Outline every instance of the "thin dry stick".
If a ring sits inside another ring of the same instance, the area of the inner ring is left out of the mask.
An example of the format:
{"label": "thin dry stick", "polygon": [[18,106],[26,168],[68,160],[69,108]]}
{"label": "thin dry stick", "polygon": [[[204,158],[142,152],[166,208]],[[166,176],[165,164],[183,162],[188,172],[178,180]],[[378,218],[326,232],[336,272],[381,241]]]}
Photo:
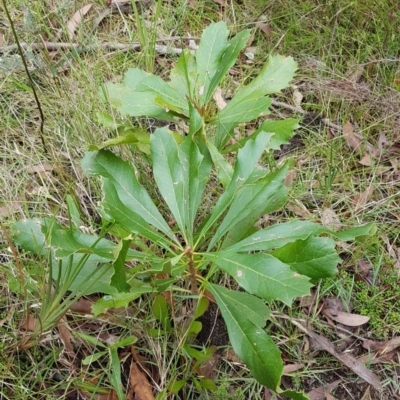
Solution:
{"label": "thin dry stick", "polygon": [[[21,42],[21,43],[8,46],[0,48],[0,53],[15,53],[20,47],[24,50],[38,50],[45,49],[49,51],[55,51],[65,49],[78,49],[82,51],[90,51],[99,47],[108,50],[140,50],[140,43],[136,42],[130,44],[112,43],[104,43],[94,46],[83,46],[77,43],[61,42],[51,42],[31,43]],[[155,44],[155,50],[160,53],[169,53],[180,54],[183,50],[180,48],[172,47],[165,45],[161,45]],[[194,40],[197,38],[191,37],[170,37],[172,38],[157,39],[156,42],[166,42],[180,39],[185,40]]]}
{"label": "thin dry stick", "polygon": [[[288,109],[289,110],[295,112],[299,114],[306,115],[310,113],[298,107],[293,106],[286,103],[280,102],[273,100],[272,101],[272,106]],[[341,131],[342,128],[338,125],[331,122],[328,118],[321,119],[321,121],[325,126],[326,126],[336,131]]]}
{"label": "thin dry stick", "polygon": [[40,136],[44,152],[48,155],[48,153],[44,138],[44,131],[43,131],[45,119],[44,116],[40,101],[37,94],[34,83],[28,68],[19,39],[14,26],[11,16],[7,7],[6,0],[3,1],[4,8],[11,27],[14,38],[16,42],[17,49],[22,61],[24,68],[29,80],[37,106],[39,111],[40,117]]}

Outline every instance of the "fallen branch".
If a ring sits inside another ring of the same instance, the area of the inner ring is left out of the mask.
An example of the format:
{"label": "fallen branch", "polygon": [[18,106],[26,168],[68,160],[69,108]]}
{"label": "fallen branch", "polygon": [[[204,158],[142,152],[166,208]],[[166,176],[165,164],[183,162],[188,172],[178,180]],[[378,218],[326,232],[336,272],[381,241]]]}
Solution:
{"label": "fallen branch", "polygon": [[[76,49],[82,51],[91,51],[99,47],[108,50],[113,51],[117,50],[122,51],[134,50],[137,51],[141,48],[140,44],[136,42],[131,44],[109,43],[104,43],[93,46],[82,46],[78,43],[58,42],[53,42],[31,43],[21,42],[20,45],[23,50],[40,50],[44,49],[48,51],[54,51],[66,49]],[[172,47],[165,45],[156,44],[155,47],[156,52],[160,54],[180,54],[183,50],[180,48]],[[0,49],[0,53],[14,53],[18,51],[18,45],[11,45],[1,48]],[[165,40],[159,40],[164,42]]]}
{"label": "fallen branch", "polygon": [[[304,110],[301,108],[287,104],[287,103],[280,102],[273,100],[272,101],[272,106],[289,110],[305,116],[310,114],[309,112]],[[319,120],[326,126],[336,131],[341,131],[342,129],[339,125],[332,123],[328,118],[324,118]]]}

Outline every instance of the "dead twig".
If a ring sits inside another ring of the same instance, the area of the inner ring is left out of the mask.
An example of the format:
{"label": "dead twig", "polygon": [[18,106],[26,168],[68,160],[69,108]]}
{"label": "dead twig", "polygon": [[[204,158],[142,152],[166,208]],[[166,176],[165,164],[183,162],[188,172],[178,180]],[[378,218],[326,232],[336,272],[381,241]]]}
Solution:
{"label": "dead twig", "polygon": [[[111,43],[105,43],[94,46],[83,46],[77,43],[59,42],[53,42],[31,43],[21,42],[20,45],[22,50],[39,50],[44,49],[48,51],[56,51],[66,49],[77,49],[81,51],[91,51],[99,47],[104,48],[102,49],[113,51],[117,50],[121,51],[136,50],[134,51],[140,50],[140,44],[135,42],[131,44]],[[172,47],[165,45],[156,44],[155,47],[156,52],[162,54],[180,54],[183,50],[180,48]],[[0,49],[0,53],[14,53],[19,50],[17,45],[10,45]]]}
{"label": "dead twig", "polygon": [[[280,102],[273,100],[272,101],[272,106],[280,108],[284,108],[291,111],[305,116],[310,114],[309,112],[302,109],[298,107],[293,106],[286,103]],[[332,123],[328,118],[324,118],[320,120],[324,125],[336,131],[341,131],[342,129],[339,125]]]}

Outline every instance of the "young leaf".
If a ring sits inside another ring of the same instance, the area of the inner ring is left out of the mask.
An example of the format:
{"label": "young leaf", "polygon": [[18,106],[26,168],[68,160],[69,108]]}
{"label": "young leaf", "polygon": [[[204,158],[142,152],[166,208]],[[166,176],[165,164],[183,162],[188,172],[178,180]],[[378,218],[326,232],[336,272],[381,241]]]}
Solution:
{"label": "young leaf", "polygon": [[67,195],[66,200],[68,211],[69,222],[71,227],[78,229],[82,222],[81,221],[80,211],[79,210],[75,200],[71,195]]}
{"label": "young leaf", "polygon": [[210,97],[209,94],[211,87],[211,81],[216,74],[220,66],[220,62],[223,52],[227,49],[228,45],[227,39],[229,34],[226,23],[221,21],[222,22],[211,24],[203,31],[199,47],[196,53],[197,71],[198,76],[197,85],[202,90],[199,94],[203,100],[201,104],[202,105],[206,104]]}
{"label": "young leaf", "polygon": [[208,288],[213,295],[219,307],[226,324],[230,340],[235,353],[244,361],[254,377],[262,384],[276,391],[279,387],[280,383],[280,379],[283,371],[283,364],[279,350],[270,337],[264,332],[263,327],[265,324],[266,307],[260,299],[245,293],[229,290],[217,285],[209,284]]}
{"label": "young leaf", "polygon": [[305,275],[313,279],[319,279],[333,276],[337,271],[336,265],[342,261],[335,251],[335,242],[331,239],[311,236],[304,240],[298,240],[288,244],[270,253],[272,255],[286,264],[290,265],[291,269],[302,275]]}
{"label": "young leaf", "polygon": [[137,231],[142,228],[147,234],[152,233],[151,240],[159,240],[163,241],[163,237],[153,230],[154,234],[148,225],[149,223],[173,240],[177,241],[172,231],[160,213],[145,189],[138,181],[134,170],[131,165],[121,159],[110,152],[105,150],[101,150],[96,152],[88,152],[82,160],[82,166],[84,171],[89,175],[99,175],[103,177],[104,191],[105,196],[104,203],[104,207],[111,217],[115,218],[116,222],[124,226],[124,220],[129,219],[133,227],[128,227],[132,232],[137,232],[131,228],[137,226]]}
{"label": "young leaf", "polygon": [[207,310],[209,306],[209,299],[206,297],[202,297],[198,302],[195,311],[194,318],[196,319],[203,315]]}
{"label": "young leaf", "polygon": [[290,306],[294,298],[303,296],[308,294],[312,285],[307,277],[301,276],[291,270],[289,266],[283,263],[269,254],[260,253],[254,254],[247,254],[233,253],[224,251],[217,254],[215,261],[218,266],[233,277],[238,283],[242,287],[248,292],[269,301],[276,299],[281,301]]}
{"label": "young leaf", "polygon": [[129,129],[127,133],[108,140],[98,145],[89,145],[88,149],[91,151],[100,150],[109,147],[121,145],[126,144],[137,144],[139,143],[143,145],[149,144],[150,140],[149,133],[140,129]]}
{"label": "young leaf", "polygon": [[153,314],[158,321],[160,321],[165,331],[168,332],[171,330],[171,325],[170,316],[168,310],[168,306],[167,302],[164,297],[160,294],[155,297],[152,309],[153,313]]}
{"label": "young leaf", "polygon": [[233,168],[220,152],[218,150],[210,140],[207,143],[208,150],[209,149],[212,160],[217,172],[218,181],[226,188],[231,181],[233,173]]}
{"label": "young leaf", "polygon": [[150,293],[155,290],[148,284],[144,284],[141,286],[132,288],[129,293],[115,293],[111,295],[104,296],[104,297],[96,301],[96,303],[92,305],[92,311],[95,317],[101,314],[107,312],[111,308],[119,308],[123,307],[127,308],[130,302],[141,296],[142,294],[146,293]]}
{"label": "young leaf", "polygon": [[240,51],[245,47],[248,40],[250,36],[250,30],[243,30],[237,34],[234,38],[230,40],[225,50],[223,51],[221,59],[219,61],[219,66],[208,87],[205,87],[204,95],[205,103],[206,103],[210,100],[219,84],[228,71],[234,64],[238,56]]}
{"label": "young leaf", "polygon": [[193,103],[193,94],[197,78],[197,71],[195,58],[193,54],[188,50],[184,49],[181,54],[174,68],[171,70],[169,86],[180,95],[183,99],[187,98]]}
{"label": "young leaf", "polygon": [[116,288],[120,292],[126,292],[131,288],[127,282],[126,268],[125,264],[129,247],[133,239],[129,238],[126,240],[121,240],[118,246],[118,255],[116,259],[113,264],[114,270],[111,280],[111,285]]}

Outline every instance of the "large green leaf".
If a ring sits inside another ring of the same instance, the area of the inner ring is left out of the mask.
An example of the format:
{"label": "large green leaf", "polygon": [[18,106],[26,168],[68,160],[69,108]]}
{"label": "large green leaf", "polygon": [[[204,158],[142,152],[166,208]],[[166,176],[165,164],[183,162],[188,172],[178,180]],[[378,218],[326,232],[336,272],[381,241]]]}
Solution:
{"label": "large green leaf", "polygon": [[151,142],[154,176],[161,194],[169,207],[187,243],[193,245],[192,241],[193,226],[197,210],[200,204],[206,183],[209,178],[211,167],[211,163],[208,156],[203,156],[198,147],[191,137],[187,136],[182,143],[178,144],[170,132],[166,128],[156,130],[152,137]]}
{"label": "large green leaf", "polygon": [[308,294],[312,285],[307,277],[301,276],[290,269],[290,267],[271,255],[262,253],[252,254],[245,254],[222,251],[217,256],[215,261],[218,266],[233,277],[238,283],[242,287],[248,292],[269,301],[276,299],[281,301],[290,306],[294,298],[303,296]]}
{"label": "large green leaf", "polygon": [[231,291],[223,287],[212,284],[208,284],[208,288],[213,295],[219,307],[227,327],[230,340],[235,353],[244,361],[254,377],[262,384],[274,390],[278,390],[283,369],[283,365],[279,350],[270,337],[264,331],[265,320],[268,315],[268,310],[260,299],[243,292]]}
{"label": "large green leaf", "polygon": [[266,95],[277,92],[288,86],[289,82],[293,79],[297,66],[292,57],[285,57],[277,55],[275,56],[270,56],[267,64],[256,78],[246,86],[242,87],[224,109],[218,114],[217,124],[216,145],[220,150],[230,138],[233,132],[233,128],[240,122],[246,122],[266,114],[271,101]]}
{"label": "large green leaf", "polygon": [[163,101],[169,105],[171,109],[179,114],[188,115],[187,103],[184,97],[182,97],[164,81],[159,77],[145,72],[145,71],[135,68],[128,70],[125,75],[123,83],[107,83],[106,86],[108,97],[112,105],[118,109],[122,114],[126,114],[132,116],[143,116],[143,115],[166,120],[173,120],[174,113],[164,108],[160,103]]}
{"label": "large green leaf", "polygon": [[189,199],[188,187],[189,188],[187,171],[189,167],[189,160],[180,156],[179,145],[171,134],[167,128],[160,128],[155,131],[151,138],[151,146],[153,166],[154,177],[160,192],[171,211],[186,241],[187,241],[188,207],[186,203]]}
{"label": "large green leaf", "polygon": [[[188,189],[187,191],[189,195],[188,199],[184,199],[184,202],[187,208],[188,217],[188,222],[187,227],[190,239],[190,245],[192,245],[194,225],[197,211],[202,200],[205,187],[209,179],[212,166],[211,160],[206,148],[203,146],[202,151],[189,135],[180,146],[180,160],[187,170],[183,171],[188,175],[186,182],[188,183]],[[188,208],[185,200],[189,202]]]}
{"label": "large green leaf", "polygon": [[259,135],[254,141],[248,141],[244,147],[238,151],[237,159],[235,165],[232,178],[227,188],[214,207],[212,212],[206,223],[201,228],[199,235],[199,240],[202,239],[210,227],[214,225],[234,199],[234,195],[239,188],[244,185],[250,177],[260,157],[268,143],[272,135],[267,133]]}
{"label": "large green leaf", "polygon": [[[109,151],[101,150],[96,152],[87,152],[82,161],[82,166],[85,172],[90,175],[99,175],[103,177],[104,201],[104,207],[117,222],[125,227],[124,220],[128,219],[132,225],[138,224],[147,230],[152,231],[148,224],[150,224],[165,234],[177,243],[177,240],[145,189],[137,180],[135,171],[130,164],[124,161]],[[155,231],[150,239],[162,240],[162,236]],[[130,228],[127,226],[131,231],[136,232]],[[136,230],[142,234],[142,231]]]}
{"label": "large green leaf", "polygon": [[51,221],[51,223],[42,224],[42,231],[45,236],[48,246],[53,248],[55,252],[55,256],[59,258],[66,257],[75,253],[79,253],[96,254],[102,257],[104,261],[113,260],[115,257],[114,251],[116,247],[116,244],[106,239],[102,239],[95,235],[86,234],[74,229],[65,229],[55,221]]}
{"label": "large green leaf", "polygon": [[42,232],[42,225],[51,223],[51,219],[28,219],[18,221],[12,225],[11,230],[13,238],[15,244],[27,251],[33,252],[35,254],[45,256],[48,252],[48,248],[45,241],[45,236]]}
{"label": "large green leaf", "polygon": [[300,239],[306,239],[310,236],[318,236],[322,234],[328,234],[340,240],[344,241],[361,240],[375,233],[377,227],[373,223],[343,231],[335,232],[329,230],[321,225],[307,221],[294,220],[289,222],[274,225],[258,231],[239,242],[231,245],[224,250],[238,252],[261,251],[266,251],[279,248],[289,243],[294,242]]}
{"label": "large green leaf", "polygon": [[365,225],[337,232],[328,232],[333,236],[342,241],[351,241],[356,240],[362,242],[368,237],[372,236],[376,233],[377,229],[376,225],[374,223],[370,223]]}
{"label": "large green leaf", "polygon": [[135,211],[131,205],[126,203],[122,202],[115,186],[109,179],[103,179],[103,184],[104,198],[102,204],[107,215],[107,218],[126,229],[133,234],[138,234],[156,243],[165,248],[169,248],[170,242],[160,233],[151,227],[145,219]]}
{"label": "large green leaf", "polygon": [[103,258],[94,254],[88,255],[75,254],[58,260],[54,258],[52,264],[52,278],[59,281],[58,284],[64,286],[66,290],[83,295],[89,295],[95,293],[113,294],[117,293],[117,289],[111,285],[111,280],[114,270],[111,263],[105,263]]}
{"label": "large green leaf", "polygon": [[305,275],[313,279],[318,279],[333,276],[337,271],[337,264],[342,261],[335,251],[335,241],[329,238],[324,238],[311,236],[304,240],[298,240],[288,244],[270,253],[275,257],[279,259],[286,264],[290,265],[291,269],[302,275]]}
{"label": "large green leaf", "polygon": [[217,124],[217,130],[215,144],[218,149],[222,149],[224,145],[232,136],[234,128],[240,123],[251,121],[261,116],[269,115],[269,107],[273,101],[270,98],[265,96],[262,90],[256,90],[245,97],[240,99],[240,101],[234,101],[235,97],[230,101],[224,109],[219,112],[216,122]]}
{"label": "large green leaf", "polygon": [[307,221],[294,220],[289,222],[273,225],[271,226],[256,232],[250,236],[226,249],[226,250],[239,252],[258,251],[265,251],[284,246],[288,243],[297,241],[299,239],[305,239],[311,235],[318,235],[326,230],[323,226]]}
{"label": "large green leaf", "polygon": [[[225,217],[218,228],[208,247],[209,250],[221,239],[224,234],[232,229],[242,221],[250,222],[254,223],[254,220],[264,213],[265,210],[269,208],[273,209],[277,206],[281,206],[286,199],[288,188],[284,185],[284,181],[288,168],[287,164],[276,172],[268,174],[266,177],[253,183],[241,187],[234,196],[234,199]],[[232,181],[236,178],[234,174]]]}

